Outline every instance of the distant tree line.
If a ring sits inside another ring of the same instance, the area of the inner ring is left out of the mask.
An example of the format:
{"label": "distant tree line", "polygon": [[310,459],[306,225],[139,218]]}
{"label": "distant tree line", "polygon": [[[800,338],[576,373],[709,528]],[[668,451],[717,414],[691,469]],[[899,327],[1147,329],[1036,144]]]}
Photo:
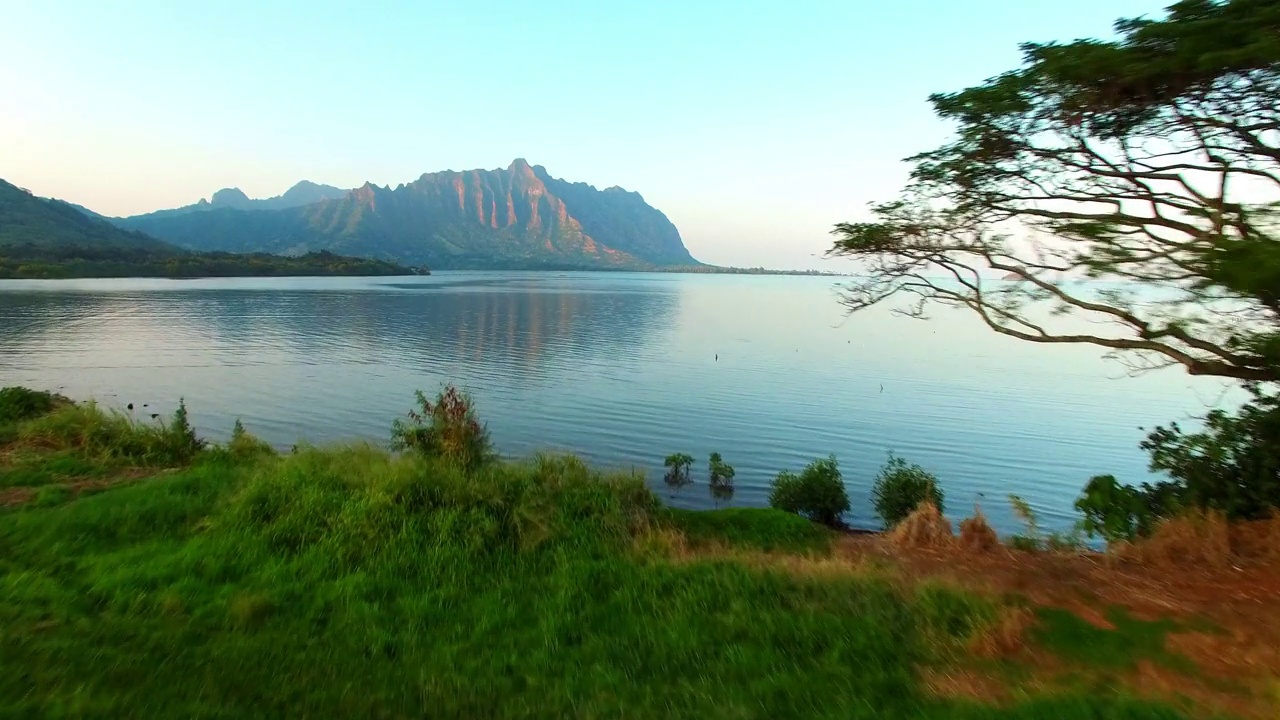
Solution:
{"label": "distant tree line", "polygon": [[156,277],[177,278],[275,276],[391,276],[429,273],[426,268],[411,268],[387,261],[343,256],[326,251],[313,252],[298,256],[282,256],[263,253],[241,254],[224,252],[178,253],[142,248],[75,246],[50,247],[25,244],[0,248],[0,279],[22,278],[47,279],[101,277]]}

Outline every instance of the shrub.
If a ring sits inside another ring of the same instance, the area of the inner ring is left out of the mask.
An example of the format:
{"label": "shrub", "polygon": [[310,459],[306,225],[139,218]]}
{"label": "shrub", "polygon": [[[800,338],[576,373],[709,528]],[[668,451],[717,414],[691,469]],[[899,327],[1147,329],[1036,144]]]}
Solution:
{"label": "shrub", "polygon": [[1148,534],[1158,513],[1151,501],[1153,494],[1147,490],[1148,486],[1141,490],[1134,487],[1120,484],[1113,475],[1105,475],[1092,477],[1080,498],[1075,501],[1075,508],[1084,515],[1079,524],[1080,528],[1091,537],[1101,537],[1109,543],[1133,539],[1138,536]]}
{"label": "shrub", "polygon": [[234,424],[231,438],[226,447],[227,452],[235,458],[249,458],[275,454],[274,449],[267,443],[247,432],[239,418]]}
{"label": "shrub", "polygon": [[1018,495],[1010,494],[1009,499],[1015,513],[1023,522],[1026,528],[1026,534],[1017,534],[1010,537],[1009,544],[1015,549],[1027,551],[1049,550],[1054,551],[1075,551],[1083,548],[1083,542],[1078,527],[1067,533],[1052,532],[1045,534],[1040,530],[1037,516],[1028,503]]}
{"label": "shrub", "polygon": [[683,488],[691,484],[690,469],[695,459],[691,456],[683,453],[676,453],[665,457],[664,464],[667,470],[664,476],[664,482],[671,490],[673,496]]}
{"label": "shrub", "polygon": [[1041,542],[1037,516],[1026,501],[1016,494],[1010,494],[1008,497],[1015,515],[1022,520],[1026,529],[1025,534],[1016,534],[1010,537],[1009,544],[1016,549],[1031,551],[1039,550],[1042,546]]}
{"label": "shrub", "polygon": [[816,460],[804,468],[799,474],[783,471],[772,481],[769,499],[771,507],[802,515],[816,522],[835,527],[842,525],[841,516],[850,509],[850,503],[836,459],[834,455],[828,458]]}
{"label": "shrub", "polygon": [[149,466],[174,466],[189,463],[205,448],[206,443],[197,437],[190,423],[185,405],[182,401],[169,422],[140,423],[118,412],[104,411],[91,401],[78,405],[66,404],[48,413],[25,422],[19,427],[17,436],[20,441],[50,449],[72,450],[97,462]]}
{"label": "shrub", "polygon": [[53,410],[58,404],[55,396],[49,393],[36,391],[23,387],[6,387],[0,390],[0,424],[13,423],[41,416]]}
{"label": "shrub", "polygon": [[478,422],[472,398],[451,384],[445,386],[432,402],[420,391],[415,392],[418,409],[408,411],[407,420],[397,419],[393,424],[392,443],[395,450],[415,452],[426,457],[439,458],[454,464],[467,471],[476,470],[494,457],[487,427]]}
{"label": "shrub", "polygon": [[735,471],[733,467],[723,462],[721,455],[714,451],[709,458],[709,488],[712,498],[717,504],[721,501],[727,501],[731,499],[735,491],[734,484]]}
{"label": "shrub", "polygon": [[[1266,518],[1274,509],[1280,509],[1280,395],[1268,395],[1256,387],[1250,389],[1254,398],[1234,415],[1216,409],[1206,416],[1204,429],[1196,433],[1184,433],[1175,422],[1168,427],[1157,427],[1140,445],[1151,454],[1150,467],[1152,471],[1167,473],[1174,482],[1153,489],[1164,493],[1164,497],[1151,497],[1147,501],[1160,516],[1171,516],[1181,508],[1219,511],[1229,520]],[[1177,502],[1168,502],[1171,495]]]}
{"label": "shrub", "polygon": [[180,398],[179,404],[170,422],[165,426],[163,434],[165,447],[173,461],[186,462],[195,457],[207,445],[204,440],[199,439],[190,423],[184,399]]}
{"label": "shrub", "polygon": [[873,502],[878,516],[882,518],[887,528],[892,528],[927,501],[932,503],[940,512],[944,512],[943,494],[938,485],[936,477],[922,468],[890,453],[888,460],[875,480],[873,488]]}
{"label": "shrub", "polygon": [[1253,387],[1253,399],[1233,415],[1220,410],[1210,411],[1200,432],[1186,433],[1176,423],[1155,428],[1140,445],[1150,453],[1150,470],[1167,474],[1170,480],[1135,487],[1120,484],[1112,475],[1092,477],[1074,506],[1084,515],[1079,527],[1085,532],[1115,542],[1150,536],[1161,520],[1173,518],[1188,512],[1216,511],[1230,521],[1263,519],[1280,507],[1280,396],[1268,395]]}

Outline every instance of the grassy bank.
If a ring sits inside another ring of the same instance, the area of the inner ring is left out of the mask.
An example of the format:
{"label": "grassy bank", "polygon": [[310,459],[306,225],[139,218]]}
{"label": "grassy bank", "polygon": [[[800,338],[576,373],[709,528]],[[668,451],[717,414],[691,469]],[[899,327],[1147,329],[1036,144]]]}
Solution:
{"label": "grassy bank", "polygon": [[[781,511],[736,509],[695,514],[664,509],[640,477],[597,473],[573,458],[545,457],[462,472],[456,465],[363,445],[305,448],[281,457],[241,433],[227,447],[195,444],[180,418],[161,427],[140,426],[95,407],[52,403],[12,411],[0,404],[0,584],[0,715],[19,717],[257,717],[1170,718],[1204,714],[1205,706],[1120,681],[1134,664],[1150,661],[1193,678],[1199,671],[1160,643],[1177,623],[1123,619],[1109,629],[1083,625],[1076,615],[1026,610],[1026,600],[945,582],[907,579],[870,555],[849,559],[840,536]],[[1008,652],[1034,652],[1073,672],[1062,684],[1035,683]],[[975,671],[996,679],[1011,692],[982,692]]]}

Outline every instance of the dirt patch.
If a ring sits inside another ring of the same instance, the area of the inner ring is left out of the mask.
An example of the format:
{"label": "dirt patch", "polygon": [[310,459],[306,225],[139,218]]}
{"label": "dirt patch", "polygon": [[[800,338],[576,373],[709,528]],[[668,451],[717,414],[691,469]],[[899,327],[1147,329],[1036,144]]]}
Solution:
{"label": "dirt patch", "polygon": [[1113,552],[1117,558],[1142,564],[1147,566],[1177,569],[1190,564],[1214,566],[1229,565],[1233,557],[1230,528],[1226,520],[1220,513],[1211,512],[1206,514],[1182,516],[1161,521],[1150,537],[1134,543],[1123,543],[1117,546]]}
{"label": "dirt patch", "polygon": [[135,482],[141,479],[174,472],[173,470],[160,470],[135,468],[118,472],[109,477],[88,479],[66,483],[56,483],[33,487],[13,487],[0,490],[0,507],[10,507],[24,504],[31,501],[37,494],[48,489],[59,488],[68,492],[70,500],[87,493],[99,492]]}

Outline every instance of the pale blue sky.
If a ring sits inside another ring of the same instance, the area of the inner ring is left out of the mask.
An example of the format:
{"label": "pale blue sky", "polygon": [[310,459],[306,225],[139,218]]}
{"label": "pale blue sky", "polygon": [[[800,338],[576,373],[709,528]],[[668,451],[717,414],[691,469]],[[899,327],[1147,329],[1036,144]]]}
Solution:
{"label": "pale blue sky", "polygon": [[963,88],[1018,65],[1018,42],[1108,35],[1117,16],[1158,15],[1167,3],[1138,0],[836,0],[632,2],[573,0],[458,2],[24,2],[0,0],[0,176],[41,195],[60,197],[115,216],[187,204],[226,186],[238,186],[253,198],[278,194],[301,178],[351,188],[367,181],[394,186],[432,170],[504,167],[519,156],[567,179],[636,190],[673,220],[696,258],[719,264],[840,268],[814,258],[828,248],[831,224],[860,215],[868,201],[889,198],[907,174],[901,159],[945,140],[947,128],[932,118],[927,94]]}

